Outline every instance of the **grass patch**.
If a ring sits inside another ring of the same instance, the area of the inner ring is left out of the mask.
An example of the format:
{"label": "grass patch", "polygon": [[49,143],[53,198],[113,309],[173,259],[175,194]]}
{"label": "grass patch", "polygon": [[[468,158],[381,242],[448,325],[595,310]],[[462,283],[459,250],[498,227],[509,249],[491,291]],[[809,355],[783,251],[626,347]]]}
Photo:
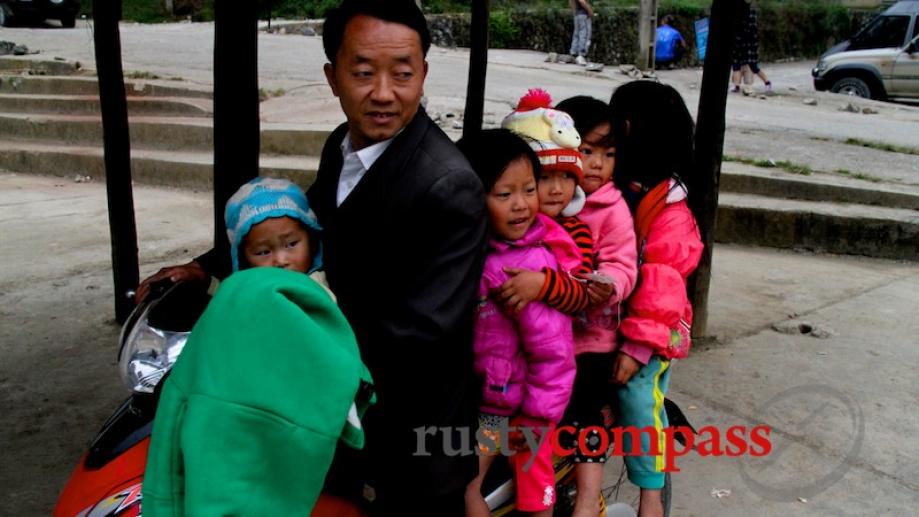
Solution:
{"label": "grass patch", "polygon": [[871,141],[855,138],[847,138],[844,142],[845,144],[859,146],[883,151],[914,155],[919,155],[919,148],[901,146],[880,142]]}
{"label": "grass patch", "polygon": [[259,102],[263,102],[271,98],[283,96],[286,93],[284,89],[280,88],[274,90],[259,88]]}
{"label": "grass patch", "polygon": [[801,175],[811,175],[813,171],[809,166],[801,164],[797,164],[787,161],[777,161],[734,156],[728,155],[723,155],[722,161],[736,162],[763,168],[780,168],[790,173]]}
{"label": "grass patch", "polygon": [[881,178],[867,174],[859,172],[854,172],[843,168],[833,170],[834,173],[849,177],[855,179],[872,182],[873,183],[878,183],[883,182]]}
{"label": "grass patch", "polygon": [[150,72],[144,71],[132,71],[124,74],[124,79],[149,80],[155,80],[160,79],[160,77]]}
{"label": "grass patch", "polygon": [[879,183],[882,181],[881,178],[862,173],[854,173],[851,177],[855,179],[867,181],[874,183]]}
{"label": "grass patch", "polygon": [[778,167],[790,173],[807,176],[812,174],[812,170],[809,166],[800,164],[796,164],[788,161],[779,161],[774,164]]}
{"label": "grass patch", "polygon": [[724,161],[736,162],[759,167],[764,168],[773,168],[777,166],[777,163],[771,160],[757,159],[746,157],[742,157],[726,155],[721,159]]}

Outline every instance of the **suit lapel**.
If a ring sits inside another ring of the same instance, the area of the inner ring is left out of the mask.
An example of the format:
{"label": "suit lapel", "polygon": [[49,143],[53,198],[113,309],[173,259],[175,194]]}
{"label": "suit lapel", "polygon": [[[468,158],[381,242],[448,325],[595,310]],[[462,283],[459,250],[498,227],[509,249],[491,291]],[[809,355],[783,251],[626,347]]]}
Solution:
{"label": "suit lapel", "polygon": [[[341,205],[338,210],[349,211],[353,210],[352,206],[366,205],[370,207],[376,205],[368,201],[375,199],[380,200],[385,199],[387,190],[394,187],[400,175],[404,170],[413,152],[420,144],[427,130],[430,120],[423,108],[419,107],[418,111],[413,119],[369,169]],[[336,176],[336,196],[338,180]],[[341,166],[339,159],[339,176]]]}

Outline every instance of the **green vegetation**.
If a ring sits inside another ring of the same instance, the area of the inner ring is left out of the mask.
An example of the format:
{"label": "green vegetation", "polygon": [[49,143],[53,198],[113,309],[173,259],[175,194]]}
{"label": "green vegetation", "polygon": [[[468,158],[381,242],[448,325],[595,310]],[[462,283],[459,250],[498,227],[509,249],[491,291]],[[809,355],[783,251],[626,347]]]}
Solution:
{"label": "green vegetation", "polygon": [[877,183],[881,182],[883,180],[881,178],[863,173],[857,172],[854,173],[847,169],[842,168],[836,169],[833,172],[856,179]]}
{"label": "green vegetation", "polygon": [[881,178],[862,173],[856,173],[851,176],[852,178],[867,181],[874,183],[878,183],[882,181]]}
{"label": "green vegetation", "polygon": [[757,159],[746,157],[740,157],[728,155],[724,155],[722,158],[723,161],[736,162],[763,168],[780,168],[787,172],[800,175],[811,175],[813,171],[808,165],[797,164],[787,161],[776,161],[765,159]]}
{"label": "green vegetation", "polygon": [[125,79],[150,80],[160,79],[160,77],[150,72],[144,71],[132,71],[124,74]]}
{"label": "green vegetation", "polygon": [[914,155],[919,155],[919,148],[901,146],[879,142],[864,140],[856,138],[848,138],[843,142],[846,144],[859,146],[883,151]]}
{"label": "green vegetation", "polygon": [[796,164],[791,162],[785,161],[778,161],[775,165],[780,168],[790,173],[801,175],[811,175],[813,171],[809,166],[800,164]]}
{"label": "green vegetation", "polygon": [[724,161],[736,162],[759,167],[764,168],[769,168],[776,167],[776,163],[771,160],[753,159],[753,158],[724,155],[722,159]]}
{"label": "green vegetation", "polygon": [[271,98],[283,96],[286,93],[284,89],[280,88],[274,90],[259,88],[259,102],[263,102]]}

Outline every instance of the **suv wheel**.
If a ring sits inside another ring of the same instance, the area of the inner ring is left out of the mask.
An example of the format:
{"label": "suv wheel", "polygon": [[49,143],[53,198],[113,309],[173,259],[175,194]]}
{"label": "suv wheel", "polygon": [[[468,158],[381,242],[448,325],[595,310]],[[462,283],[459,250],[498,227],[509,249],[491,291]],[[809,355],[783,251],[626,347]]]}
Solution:
{"label": "suv wheel", "polygon": [[872,98],[872,94],[871,89],[867,83],[861,79],[854,77],[843,77],[834,83],[830,90],[834,93],[838,93],[856,96],[866,98]]}
{"label": "suv wheel", "polygon": [[60,19],[61,24],[63,28],[74,28],[75,26],[75,15],[70,15],[64,17]]}

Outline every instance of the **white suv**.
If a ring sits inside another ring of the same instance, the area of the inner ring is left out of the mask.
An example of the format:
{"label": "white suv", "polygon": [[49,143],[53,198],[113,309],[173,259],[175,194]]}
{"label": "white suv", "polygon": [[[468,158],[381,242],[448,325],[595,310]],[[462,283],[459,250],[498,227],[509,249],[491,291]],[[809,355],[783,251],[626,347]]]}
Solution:
{"label": "white suv", "polygon": [[819,91],[829,91],[882,100],[890,98],[919,98],[919,1],[899,1],[870,22],[851,39],[832,47],[821,57],[812,72],[815,88]]}

